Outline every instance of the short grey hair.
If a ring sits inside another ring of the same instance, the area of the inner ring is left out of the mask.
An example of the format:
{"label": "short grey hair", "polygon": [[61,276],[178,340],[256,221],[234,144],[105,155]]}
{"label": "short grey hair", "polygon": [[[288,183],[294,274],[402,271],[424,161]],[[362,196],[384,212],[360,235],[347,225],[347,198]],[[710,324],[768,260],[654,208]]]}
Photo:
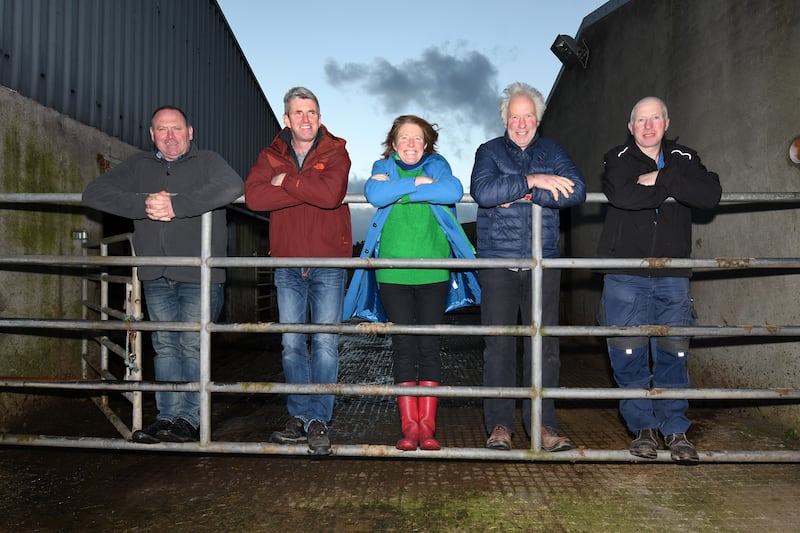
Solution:
{"label": "short grey hair", "polygon": [[318,115],[320,115],[320,107],[318,99],[313,92],[306,88],[301,86],[293,87],[287,91],[283,99],[284,105],[284,114],[289,114],[289,110],[290,101],[297,98],[313,100],[316,106]]}
{"label": "short grey hair", "polygon": [[666,105],[663,100],[657,97],[653,96],[649,96],[642,98],[636,102],[631,111],[629,122],[632,125],[634,121],[634,117],[636,110],[640,104],[647,100],[654,100],[660,103],[663,110],[664,119],[668,119],[668,110]]}
{"label": "short grey hair", "polygon": [[503,96],[500,101],[500,114],[504,125],[507,125],[508,119],[508,108],[511,98],[517,95],[524,95],[530,98],[533,102],[536,110],[537,122],[541,122],[546,106],[542,93],[527,83],[521,82],[514,82],[506,87],[503,92]]}

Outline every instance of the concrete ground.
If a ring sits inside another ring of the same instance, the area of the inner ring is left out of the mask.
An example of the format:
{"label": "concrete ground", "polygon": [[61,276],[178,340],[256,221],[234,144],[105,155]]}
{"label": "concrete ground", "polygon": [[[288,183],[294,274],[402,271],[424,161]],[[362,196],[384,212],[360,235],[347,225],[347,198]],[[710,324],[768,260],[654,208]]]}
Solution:
{"label": "concrete ground", "polygon": [[[714,463],[684,466],[669,463],[600,462],[588,463],[403,458],[356,458],[335,456],[336,444],[393,444],[400,435],[395,398],[350,396],[338,398],[331,430],[335,450],[332,457],[186,454],[142,450],[116,451],[0,446],[0,531],[317,531],[321,532],[422,531],[629,532],[650,531],[791,532],[800,530],[800,464],[736,464]],[[800,450],[790,428],[775,427],[751,415],[757,406],[693,402],[690,415],[694,423],[689,435],[700,450]],[[224,395],[213,401],[212,440],[263,442],[286,421],[284,397],[256,395]],[[612,401],[561,401],[557,407],[561,433],[570,436],[577,447],[625,450],[630,442]],[[218,381],[282,381],[276,343],[250,337],[227,343],[215,353],[211,379]],[[387,384],[391,382],[389,340],[382,336],[342,337],[340,382]],[[64,408],[44,418],[26,421],[15,433],[115,436],[113,429],[86,399],[64,399]],[[437,436],[444,447],[482,447],[485,440],[480,399],[443,398],[440,407]],[[563,342],[562,385],[573,387],[612,386],[602,346],[576,346]],[[482,362],[480,337],[463,336],[443,338],[444,383],[454,385],[479,385]],[[530,446],[524,435],[514,435],[515,450]],[[460,322],[474,320],[469,314],[453,317]],[[146,420],[154,413],[149,399]]]}

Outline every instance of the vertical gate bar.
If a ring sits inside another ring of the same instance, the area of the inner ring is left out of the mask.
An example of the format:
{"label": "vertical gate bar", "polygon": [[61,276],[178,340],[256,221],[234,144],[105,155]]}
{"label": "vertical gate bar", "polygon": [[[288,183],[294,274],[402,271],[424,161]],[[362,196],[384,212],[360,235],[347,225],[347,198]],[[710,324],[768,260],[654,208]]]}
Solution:
{"label": "vertical gate bar", "polygon": [[[131,281],[131,307],[134,319],[137,320],[142,316],[142,306],[141,283],[138,277],[138,267],[133,267]],[[131,432],[142,429],[143,425],[142,421],[143,395],[143,391],[134,391],[132,397],[132,413]],[[130,373],[135,381],[143,381],[144,361],[142,346],[142,332],[136,332],[134,344],[131,348],[137,356],[136,361],[137,370]]]}
{"label": "vertical gate bar", "polygon": [[[84,274],[81,279],[81,320],[89,320],[88,307],[82,303],[88,301],[89,283],[86,267],[83,269]],[[76,247],[76,255],[87,256],[88,252],[85,245],[87,240],[87,231],[84,229],[73,232],[73,240]],[[89,352],[89,340],[86,336],[82,336],[81,345],[81,376],[83,380],[88,379],[88,364],[86,360]]]}
{"label": "vertical gate bar", "polygon": [[531,340],[532,355],[531,359],[532,371],[531,392],[532,396],[531,403],[531,445],[533,450],[537,452],[541,450],[542,401],[541,397],[542,381],[542,340],[541,331],[542,309],[542,258],[543,254],[542,223],[542,207],[537,204],[532,203],[532,251],[534,262],[532,269],[532,285],[531,289],[532,301],[532,322],[529,326],[535,328]]}
{"label": "vertical gate bar", "polygon": [[[109,306],[109,283],[107,279],[103,274],[107,274],[107,268],[104,268],[100,275],[100,302],[101,308],[100,319],[108,321],[109,316],[105,311]],[[109,364],[109,350],[105,345],[101,345],[100,352],[100,362],[101,376],[107,375]],[[101,242],[100,247],[101,256],[108,257],[108,244]],[[104,406],[108,406],[108,396],[103,394],[100,398],[100,403]]]}
{"label": "vertical gate bar", "polygon": [[211,255],[211,231],[213,210],[202,214],[201,239],[200,293],[201,291],[200,339],[200,445],[207,445],[210,439],[210,394],[208,388],[210,380],[210,332],[208,326],[211,320],[210,298],[211,284],[211,270],[209,266],[209,259]]}

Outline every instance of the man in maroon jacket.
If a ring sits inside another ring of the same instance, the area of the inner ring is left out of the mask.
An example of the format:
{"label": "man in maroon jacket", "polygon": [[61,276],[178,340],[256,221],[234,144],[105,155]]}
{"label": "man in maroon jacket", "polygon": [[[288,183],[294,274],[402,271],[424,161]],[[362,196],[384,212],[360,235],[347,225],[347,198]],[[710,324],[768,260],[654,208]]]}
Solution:
{"label": "man in maroon jacket", "polygon": [[[267,148],[262,150],[245,183],[245,197],[248,208],[270,212],[270,254],[274,257],[352,257],[352,235],[349,208],[343,204],[351,162],[343,139],[333,136],[320,122],[319,102],[316,96],[305,87],[293,87],[284,96],[284,128]],[[345,268],[283,267],[275,269],[280,323],[332,324],[341,322],[344,293],[347,277]],[[301,384],[337,383],[338,375],[338,334],[312,333],[310,354],[305,333],[284,333],[282,339],[282,359],[286,382]],[[271,441],[283,444],[308,443],[309,453],[322,456],[330,453],[330,440],[327,427],[332,417],[334,396],[293,394],[288,396],[287,407],[290,418],[284,429],[271,434]]]}

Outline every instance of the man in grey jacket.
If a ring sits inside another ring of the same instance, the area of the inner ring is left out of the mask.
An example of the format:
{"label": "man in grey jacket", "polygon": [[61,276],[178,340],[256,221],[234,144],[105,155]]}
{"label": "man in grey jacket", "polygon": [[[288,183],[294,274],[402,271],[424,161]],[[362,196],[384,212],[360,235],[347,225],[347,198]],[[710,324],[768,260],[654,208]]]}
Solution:
{"label": "man in grey jacket", "polygon": [[[201,249],[201,218],[205,212],[212,211],[212,256],[225,256],[227,252],[227,232],[224,206],[240,197],[244,190],[243,180],[217,153],[197,149],[192,145],[193,131],[184,112],[174,106],[161,106],[152,115],[150,132],[156,151],[137,153],[94,180],[85,189],[82,199],[86,206],[133,220],[134,229],[133,244],[137,256],[171,257],[176,256],[199,256]],[[200,269],[195,266],[141,266],[138,271],[150,320],[198,322],[200,318]],[[199,439],[199,392],[156,392],[157,420],[142,430],[135,431],[131,439],[138,443],[189,442]],[[156,331],[151,335],[155,352],[154,367],[156,381],[198,382],[200,375],[200,333],[194,332]],[[217,320],[223,304],[224,269],[215,268],[211,276],[211,320]]]}

